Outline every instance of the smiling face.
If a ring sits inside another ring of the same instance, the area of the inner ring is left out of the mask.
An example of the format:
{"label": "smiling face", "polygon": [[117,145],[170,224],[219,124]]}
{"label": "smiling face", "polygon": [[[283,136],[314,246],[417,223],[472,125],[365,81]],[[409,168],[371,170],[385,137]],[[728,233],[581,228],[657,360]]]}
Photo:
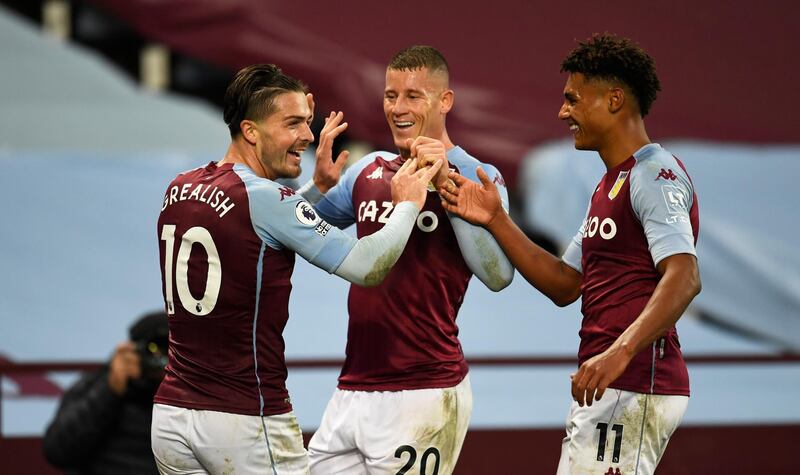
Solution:
{"label": "smiling face", "polygon": [[446,72],[432,71],[424,68],[407,70],[387,69],[383,104],[386,117],[396,146],[403,157],[409,157],[409,150],[406,144],[406,139],[414,139],[419,136],[424,136],[442,140],[445,129],[445,118],[452,105],[453,91],[449,90]]}
{"label": "smiling face", "polygon": [[613,115],[610,110],[610,95],[612,90],[607,83],[601,80],[589,80],[581,73],[570,73],[564,88],[564,101],[558,113],[558,118],[567,122],[574,137],[575,148],[579,150],[602,150],[613,123]]}
{"label": "smiling face", "polygon": [[279,178],[296,178],[301,173],[300,160],[301,153],[313,142],[314,138],[309,126],[312,116],[305,94],[293,91],[280,94],[274,99],[273,112],[263,119],[252,122],[255,139],[256,154],[264,168],[266,178],[273,180]]}

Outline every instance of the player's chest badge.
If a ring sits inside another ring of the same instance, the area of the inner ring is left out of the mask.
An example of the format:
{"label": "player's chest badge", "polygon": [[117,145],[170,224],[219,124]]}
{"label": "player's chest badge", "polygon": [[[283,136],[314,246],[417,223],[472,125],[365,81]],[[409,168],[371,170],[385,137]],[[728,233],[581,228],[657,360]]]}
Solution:
{"label": "player's chest badge", "polygon": [[624,183],[629,175],[629,170],[624,170],[626,171],[621,171],[616,181],[611,189],[608,194],[608,199],[612,200],[617,196]]}

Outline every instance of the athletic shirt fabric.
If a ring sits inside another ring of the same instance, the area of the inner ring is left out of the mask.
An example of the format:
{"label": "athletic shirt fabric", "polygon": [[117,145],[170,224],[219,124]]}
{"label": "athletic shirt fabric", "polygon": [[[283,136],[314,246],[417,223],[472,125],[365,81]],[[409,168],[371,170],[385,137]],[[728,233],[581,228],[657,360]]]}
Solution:
{"label": "athletic shirt fabric", "polygon": [[212,164],[179,175],[169,184],[158,221],[158,233],[163,290],[169,321],[169,359],[165,376],[155,398],[156,403],[188,408],[252,415],[276,415],[292,410],[285,382],[287,374],[282,333],[288,318],[288,304],[296,251],[309,261],[329,272],[336,270],[355,243],[354,239],[319,218],[311,205],[289,188],[258,176],[242,164]]}
{"label": "athletic shirt fabric", "polygon": [[[351,284],[348,300],[349,321],[345,362],[339,380],[339,388],[345,390],[392,391],[456,386],[466,376],[468,369],[458,337],[456,318],[472,273],[462,256],[455,234],[437,192],[430,190],[407,244],[397,263],[380,285],[369,288]],[[402,158],[391,152],[373,152],[349,168],[338,185],[329,191],[316,207],[323,218],[341,228],[356,223],[358,238],[370,235],[382,228],[392,210],[391,179],[403,163]],[[480,163],[458,146],[446,152],[451,168],[477,182],[476,168],[479,164],[497,183],[503,184],[502,176],[492,167]],[[504,203],[508,202],[504,186],[499,186]]]}
{"label": "athletic shirt fabric", "polygon": [[[692,183],[682,163],[658,144],[648,144],[622,163],[607,172],[598,185],[591,199],[586,218],[563,256],[563,261],[583,274],[581,291],[583,320],[580,332],[579,364],[605,351],[642,312],[660,279],[656,266],[663,258],[682,253],[696,255],[695,246],[699,230],[698,202]],[[673,325],[664,336],[636,355],[625,371],[610,387],[634,392],[689,396],[689,381],[676,330]]]}

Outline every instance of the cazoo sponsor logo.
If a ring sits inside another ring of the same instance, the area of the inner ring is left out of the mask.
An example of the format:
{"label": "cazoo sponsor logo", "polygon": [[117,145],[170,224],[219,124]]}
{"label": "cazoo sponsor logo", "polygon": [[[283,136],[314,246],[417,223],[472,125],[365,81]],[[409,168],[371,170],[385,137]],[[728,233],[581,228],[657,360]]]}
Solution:
{"label": "cazoo sponsor logo", "polygon": [[588,217],[584,222],[582,227],[583,231],[583,238],[591,238],[598,234],[605,240],[609,240],[615,237],[617,233],[617,226],[613,219],[607,218],[601,220],[597,216],[592,217]]}
{"label": "cazoo sponsor logo", "polygon": [[[374,200],[360,202],[357,211],[357,218],[358,222],[377,222],[385,224],[388,220],[394,207],[391,201],[383,201],[379,203]],[[416,221],[417,227],[422,231],[428,233],[437,229],[439,221],[438,216],[432,211],[427,210],[421,212]]]}

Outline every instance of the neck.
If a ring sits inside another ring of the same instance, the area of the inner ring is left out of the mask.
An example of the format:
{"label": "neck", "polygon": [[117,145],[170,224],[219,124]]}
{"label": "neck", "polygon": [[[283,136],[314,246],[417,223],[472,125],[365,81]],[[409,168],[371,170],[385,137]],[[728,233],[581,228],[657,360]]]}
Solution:
{"label": "neck", "polygon": [[624,121],[609,131],[604,145],[597,150],[607,169],[611,169],[617,166],[626,160],[642,147],[650,143],[644,124],[640,117]]}
{"label": "neck", "polygon": [[241,136],[233,139],[224,157],[218,164],[233,163],[240,163],[245,165],[253,171],[258,177],[272,179],[259,159],[258,159],[255,147],[241,138]]}
{"label": "neck", "polygon": [[441,140],[445,146],[446,150],[448,151],[455,147],[455,145],[450,139],[448,135],[446,129],[442,134]]}

